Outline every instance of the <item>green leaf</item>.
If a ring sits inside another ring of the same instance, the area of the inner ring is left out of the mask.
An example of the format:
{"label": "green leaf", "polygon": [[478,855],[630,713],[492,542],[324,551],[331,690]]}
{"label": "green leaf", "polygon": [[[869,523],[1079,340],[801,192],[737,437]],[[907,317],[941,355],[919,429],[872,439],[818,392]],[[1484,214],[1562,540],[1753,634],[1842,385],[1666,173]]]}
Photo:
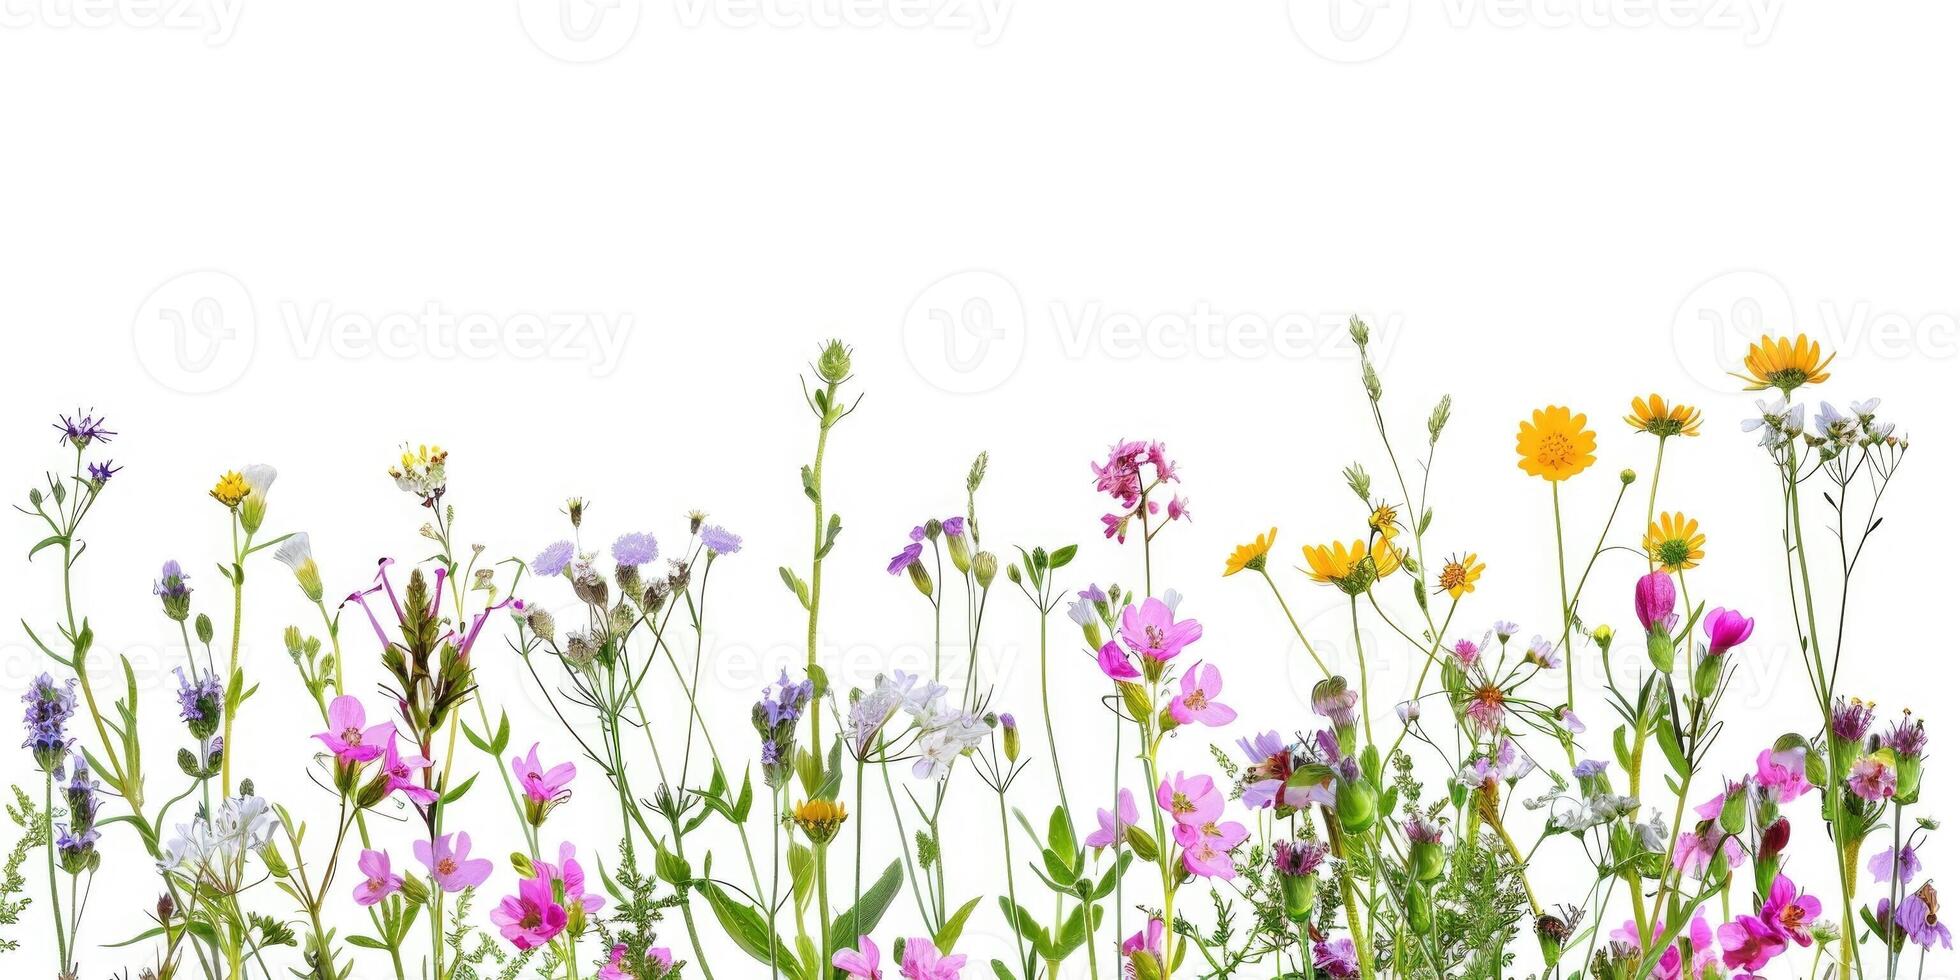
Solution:
{"label": "green leaf", "polygon": [[510,727],[507,712],[500,711],[500,720],[498,730],[491,744],[491,753],[500,758],[508,746],[510,735]]}
{"label": "green leaf", "polygon": [[475,773],[455,788],[445,793],[441,798],[441,804],[446,805],[457,802],[470,790],[480,773]]}
{"label": "green leaf", "polygon": [[656,852],[655,869],[658,876],[664,881],[677,887],[689,881],[692,877],[691,867],[688,861],[667,849],[663,841],[655,840]]}
{"label": "green leaf", "polygon": [[479,750],[487,754],[494,754],[488,743],[478,736],[467,722],[462,722],[459,726],[468,741]]}
{"label": "green leaf", "polygon": [[30,562],[38,552],[48,547],[66,543],[68,539],[65,535],[56,534],[43,539],[32,547],[28,553],[27,557]]}
{"label": "green leaf", "polygon": [[[825,953],[826,962],[833,952],[855,946],[859,936],[872,933],[898,894],[903,882],[901,862],[895,859],[865,891],[861,899],[836,917],[831,928],[832,948]],[[942,943],[939,948],[943,951],[950,948]],[[964,919],[964,911],[959,918]]]}
{"label": "green leaf", "polygon": [[1048,828],[1047,848],[1058,856],[1068,862],[1065,866],[1069,871],[1068,877],[1072,877],[1075,866],[1076,847],[1066,813],[1062,807],[1058,806],[1051,813]]}
{"label": "green leaf", "polygon": [[792,980],[803,980],[803,971],[791,951],[774,935],[761,915],[750,906],[737,902],[712,882],[702,881],[696,887],[706,898],[719,924],[734,943],[753,958],[764,964],[769,964],[773,953],[777,968]]}
{"label": "green leaf", "polygon": [[815,863],[813,851],[801,844],[792,844],[788,856],[788,864],[792,878],[792,892],[798,909],[806,908],[815,886]]}
{"label": "green leaf", "polygon": [[951,953],[961,936],[967,919],[983,896],[975,896],[956,911],[933,937],[934,945],[943,953]]}
{"label": "green leaf", "polygon": [[343,939],[347,944],[360,948],[374,950],[385,950],[389,948],[383,941],[362,935],[350,934]]}
{"label": "green leaf", "polygon": [[1055,549],[1050,555],[1048,565],[1051,570],[1058,569],[1068,564],[1073,558],[1077,551],[1077,546],[1072,544]]}

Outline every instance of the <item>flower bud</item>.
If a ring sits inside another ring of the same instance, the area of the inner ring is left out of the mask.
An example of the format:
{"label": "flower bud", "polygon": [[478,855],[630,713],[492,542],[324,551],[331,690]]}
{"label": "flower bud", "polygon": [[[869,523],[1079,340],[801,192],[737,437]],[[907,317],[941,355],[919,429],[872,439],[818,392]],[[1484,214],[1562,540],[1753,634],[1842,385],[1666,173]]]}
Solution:
{"label": "flower bud", "polygon": [[1016,761],[1020,755],[1021,745],[1021,736],[1014,715],[1005,713],[999,716],[999,720],[1002,733],[1003,749],[1010,763]]}
{"label": "flower bud", "polygon": [[990,587],[997,574],[999,566],[997,557],[991,551],[982,551],[973,556],[972,569],[977,580],[983,589]]}
{"label": "flower bud", "polygon": [[277,476],[277,469],[265,464],[253,464],[245,468],[241,474],[249,492],[240,503],[238,511],[241,526],[249,533],[256,533],[262,525],[267,510],[269,490]]}
{"label": "flower bud", "polygon": [[1378,818],[1378,795],[1373,785],[1357,775],[1356,779],[1340,778],[1336,780],[1336,810],[1341,827],[1346,833],[1356,835],[1364,833],[1374,826]]}
{"label": "flower bud", "polygon": [[1633,469],[1623,469],[1619,475],[1620,480],[1623,486],[1630,486],[1637,480],[1637,475]]}
{"label": "flower bud", "polygon": [[1706,700],[1712,697],[1721,679],[1723,659],[1718,656],[1703,656],[1697,665],[1694,680],[1694,690],[1698,698]]}
{"label": "flower bud", "polygon": [[541,606],[530,608],[526,617],[529,628],[541,639],[547,642],[555,640],[555,623],[550,613]]}
{"label": "flower bud", "polygon": [[825,344],[820,353],[816,365],[817,373],[827,384],[834,385],[840,384],[848,378],[852,369],[852,350],[839,339],[832,339]]}
{"label": "flower bud", "polygon": [[1427,935],[1431,929],[1434,921],[1433,908],[1428,888],[1419,882],[1410,881],[1405,890],[1405,900],[1407,919],[1411,929],[1416,935]]}
{"label": "flower bud", "polygon": [[921,594],[929,598],[933,595],[933,583],[930,575],[921,561],[914,561],[905,568],[910,579]]}
{"label": "flower bud", "polygon": [[214,627],[208,615],[199,613],[195,620],[195,634],[200,642],[209,645],[214,637]]}
{"label": "flower bud", "polygon": [[406,901],[412,906],[418,906],[426,903],[431,894],[427,885],[419,875],[402,875],[402,893]]}
{"label": "flower bud", "polygon": [[1649,632],[1647,639],[1647,649],[1650,663],[1656,671],[1662,674],[1671,674],[1674,668],[1675,650],[1673,639],[1664,627]]}

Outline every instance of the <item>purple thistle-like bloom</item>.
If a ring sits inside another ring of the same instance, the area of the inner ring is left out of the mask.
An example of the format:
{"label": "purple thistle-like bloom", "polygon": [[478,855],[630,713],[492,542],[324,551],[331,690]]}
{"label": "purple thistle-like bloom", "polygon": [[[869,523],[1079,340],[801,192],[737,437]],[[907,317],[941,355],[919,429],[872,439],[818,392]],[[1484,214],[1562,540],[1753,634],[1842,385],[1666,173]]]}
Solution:
{"label": "purple thistle-like bloom", "polygon": [[83,449],[93,442],[109,443],[117,433],[106,429],[106,418],[96,417],[90,412],[84,413],[78,409],[74,416],[61,415],[54,427],[61,431],[58,442]]}
{"label": "purple thistle-like bloom", "polygon": [[32,682],[22,700],[27,706],[24,717],[27,736],[23,746],[31,751],[38,765],[46,772],[54,772],[60,765],[69,743],[65,733],[66,724],[73,715],[76,707],[75,690],[76,680],[71,678],[59,686],[49,674],[43,673]]}
{"label": "purple thistle-like bloom", "polygon": [[731,555],[739,552],[742,546],[742,538],[719,525],[704,527],[700,533],[702,545],[713,555]]}
{"label": "purple thistle-like bloom", "polygon": [[1919,759],[1924,753],[1928,742],[1923,721],[1908,715],[1901,720],[1881,738],[1882,745],[1892,750],[1896,757],[1905,760]]}
{"label": "purple thistle-like bloom", "polygon": [[574,548],[570,541],[560,540],[545,547],[531,562],[531,571],[538,576],[551,577],[561,574],[570,563],[574,555]]}
{"label": "purple thistle-like bloom", "polygon": [[1337,939],[1317,941],[1313,947],[1313,965],[1319,971],[1336,980],[1350,980],[1361,975],[1359,958],[1353,941],[1345,936]]}
{"label": "purple thistle-like bloom", "polygon": [[1856,698],[1848,699],[1839,697],[1834,705],[1831,716],[1831,729],[1833,736],[1847,742],[1861,741],[1865,736],[1874,717],[1874,705]]}
{"label": "purple thistle-like bloom", "polygon": [[1284,840],[1273,843],[1273,865],[1278,874],[1298,877],[1313,875],[1328,853],[1328,846],[1316,840]]}
{"label": "purple thistle-like bloom", "polygon": [[658,542],[652,534],[641,532],[629,532],[618,537],[612,545],[612,555],[616,563],[627,566],[639,566],[653,562],[659,554]]}
{"label": "purple thistle-like bloom", "polygon": [[122,468],[114,466],[112,460],[89,463],[87,469],[90,481],[97,484],[105,483]]}
{"label": "purple thistle-like bloom", "polygon": [[922,544],[916,542],[909,544],[890,560],[887,567],[888,573],[895,576],[900,574],[913,563],[920,560],[923,549]]}

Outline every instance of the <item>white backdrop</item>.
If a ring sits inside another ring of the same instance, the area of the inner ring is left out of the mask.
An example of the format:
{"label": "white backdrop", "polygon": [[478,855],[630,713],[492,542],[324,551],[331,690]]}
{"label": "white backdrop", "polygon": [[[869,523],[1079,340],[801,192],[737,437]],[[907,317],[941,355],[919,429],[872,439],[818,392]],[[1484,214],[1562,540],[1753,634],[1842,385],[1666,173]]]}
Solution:
{"label": "white backdrop", "polygon": [[[864,405],[832,439],[828,496],[847,527],[829,563],[823,643],[840,683],[921,662],[931,625],[924,604],[882,568],[915,522],[956,512],[972,454],[993,453],[980,511],[989,545],[1082,543],[1072,574],[1137,585],[1136,554],[1102,541],[1086,463],[1119,436],[1163,438],[1182,464],[1196,519],[1158,539],[1158,583],[1182,590],[1244,723],[1219,737],[1302,724],[1308,675],[1258,583],[1217,577],[1229,547],[1276,523],[1289,570],[1303,541],[1347,537],[1360,516],[1338,468],[1359,458],[1388,483],[1342,324],[1355,311],[1373,322],[1391,426],[1413,445],[1438,394],[1456,396],[1438,463],[1433,550],[1476,550],[1491,567],[1458,623],[1510,618],[1543,632],[1556,611],[1547,492],[1515,468],[1516,420],[1549,401],[1590,413],[1601,461],[1566,494],[1574,552],[1595,533],[1620,467],[1648,472],[1652,443],[1620,423],[1629,396],[1658,391],[1706,410],[1705,436],[1672,445],[1660,504],[1698,516],[1710,538],[1696,593],[1759,617],[1720,757],[1735,772],[1775,733],[1812,724],[1786,611],[1769,472],[1737,424],[1752,404],[1726,376],[1753,330],[1805,330],[1839,353],[1826,394],[1838,403],[1879,394],[1915,439],[1853,602],[1848,689],[1926,711],[1940,756],[1953,643],[1936,606],[1951,555],[1956,317],[1951,41],[1960,16],[1951,4],[1592,3],[1242,4],[709,0],[620,7],[345,2],[325,8],[196,0],[9,0],[0,41],[6,203],[0,239],[10,493],[64,462],[49,421],[80,405],[109,415],[121,472],[92,521],[78,586],[103,654],[130,654],[144,683],[145,731],[174,750],[175,630],[148,592],[163,558],[190,568],[199,608],[221,613],[225,515],[204,494],[219,471],[259,461],[280,467],[268,529],[310,531],[332,595],[363,585],[377,556],[422,557],[421,511],[384,476],[401,439],[445,445],[462,540],[524,557],[560,535],[564,497],[589,497],[588,541],[644,529],[677,547],[694,506],[747,537],[745,552],[717,565],[706,694],[722,746],[748,746],[747,704],[778,664],[801,661],[801,618],[774,568],[806,559],[809,514],[795,475],[813,439],[795,377],[826,335],[853,341]],[[236,766],[267,794],[303,806],[311,714],[278,637],[312,613],[267,555],[251,587],[246,662],[265,688],[246,716]],[[1018,597],[996,604],[985,657],[1005,708],[1036,716],[1031,625]],[[84,939],[132,934],[154,883],[139,852],[118,828]],[[495,640],[479,648],[481,683],[549,757],[573,750]],[[24,517],[5,526],[7,616],[46,624],[58,609],[53,563],[18,560],[40,535]],[[1082,703],[1059,716],[1076,780],[1107,771],[1107,718]],[[994,819],[973,782],[962,786],[987,857],[955,855],[953,893],[995,881]],[[617,837],[591,772],[545,837]],[[1278,574],[1315,639],[1338,643],[1347,612],[1292,571]],[[1632,569],[1610,559],[1583,613],[1626,623]],[[465,805],[485,855],[509,851],[504,801],[481,789]],[[17,630],[4,641],[7,693],[44,668]],[[39,904],[23,929],[30,976],[52,963]],[[1008,940],[988,901],[966,941],[984,958]],[[1100,683],[1092,663],[1069,652],[1054,670],[1063,691]],[[1204,766],[1206,739],[1179,737],[1171,765]],[[39,782],[20,752],[0,754],[0,779]],[[1949,809],[1954,785],[1935,761],[1928,810]],[[87,950],[88,976],[145,960]],[[1036,769],[1020,802],[1045,810],[1047,774]],[[1593,702],[1592,756],[1608,754],[1604,708]],[[1377,692],[1410,672],[1393,658],[1375,665]],[[371,690],[379,664],[356,657],[353,689]],[[153,751],[151,784],[171,783],[169,752]],[[1952,853],[1942,840],[1926,856],[1936,878]],[[1821,834],[1806,800],[1799,842]]]}

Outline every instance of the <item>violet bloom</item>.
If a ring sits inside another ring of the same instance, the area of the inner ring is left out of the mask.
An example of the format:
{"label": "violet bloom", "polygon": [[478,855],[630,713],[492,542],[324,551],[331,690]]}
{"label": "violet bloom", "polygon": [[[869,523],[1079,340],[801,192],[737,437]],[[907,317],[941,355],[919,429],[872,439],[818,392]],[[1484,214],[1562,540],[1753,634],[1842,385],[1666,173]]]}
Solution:
{"label": "violet bloom", "polygon": [[1754,618],[1745,617],[1738,611],[1717,606],[1705,615],[1702,623],[1708,642],[1707,647],[1709,656],[1720,656],[1749,639],[1753,632]]}
{"label": "violet bloom", "polygon": [[573,544],[567,540],[559,540],[545,547],[530,563],[532,574],[544,577],[553,577],[562,574],[569,565],[574,556]]}
{"label": "violet bloom", "polygon": [[1846,699],[1840,695],[1833,706],[1830,725],[1833,737],[1845,743],[1862,742],[1874,718],[1875,706],[1858,698]]}
{"label": "violet bloom", "polygon": [[426,806],[434,803],[439,795],[432,789],[415,783],[416,773],[429,769],[432,764],[429,759],[416,755],[402,755],[398,748],[399,734],[391,728],[387,736],[385,751],[382,757],[383,771],[387,778],[387,793],[401,792],[415,804]]}
{"label": "violet bloom", "polygon": [[1208,775],[1200,775],[1188,778],[1180,771],[1172,777],[1164,780],[1159,785],[1156,798],[1159,807],[1170,813],[1176,822],[1182,824],[1203,824],[1215,821],[1222,812],[1223,798]]}
{"label": "violet bloom", "polygon": [[1951,934],[1947,926],[1939,921],[1937,895],[1930,881],[1902,899],[1897,908],[1896,922],[1905,930],[1907,938],[1923,948],[1929,949],[1937,942],[1947,949],[1952,949]]}
{"label": "violet bloom", "polygon": [[882,980],[883,975],[880,969],[881,954],[878,945],[868,936],[860,936],[856,949],[842,949],[833,954],[832,966],[845,973],[847,980]]}
{"label": "violet bloom", "polygon": [[1197,876],[1230,880],[1237,876],[1230,853],[1247,839],[1248,831],[1242,824],[1230,821],[1222,823],[1211,820],[1203,822],[1179,822],[1173,826],[1173,837],[1183,850],[1182,858],[1186,870]]}
{"label": "violet bloom", "polygon": [[1222,688],[1222,678],[1218,669],[1212,664],[1203,664],[1185,673],[1181,679],[1181,695],[1170,702],[1169,711],[1173,719],[1180,725],[1199,723],[1209,727],[1220,727],[1231,723],[1237,716],[1236,710],[1215,700]]}
{"label": "violet bloom", "polygon": [[1280,840],[1273,843],[1273,867],[1278,874],[1295,877],[1304,877],[1314,874],[1328,854],[1328,846],[1317,840]]}
{"label": "violet bloom", "polygon": [[1173,610],[1161,600],[1151,597],[1145,599],[1141,606],[1127,605],[1122,614],[1120,632],[1125,643],[1137,654],[1161,662],[1174,658],[1187,646],[1202,638],[1202,625],[1193,619],[1175,620]]}
{"label": "violet bloom", "polygon": [[1125,787],[1118,792],[1116,813],[1112,814],[1110,810],[1098,808],[1097,813],[1099,829],[1090,833],[1084,840],[1084,846],[1099,849],[1113,846],[1120,840],[1128,829],[1137,825],[1140,816],[1132,792]]}
{"label": "violet bloom", "polygon": [[1332,980],[1352,980],[1361,976],[1359,958],[1353,941],[1348,936],[1335,939],[1324,939],[1316,941],[1313,946],[1313,966]]}
{"label": "violet bloom", "polygon": [[1743,849],[1736,839],[1728,835],[1715,823],[1710,823],[1706,830],[1699,833],[1691,831],[1681,832],[1675,847],[1673,863],[1675,869],[1685,874],[1692,874],[1698,878],[1705,877],[1718,847],[1723,853],[1726,861],[1731,868],[1738,866],[1743,858]]}
{"label": "violet bloom", "polygon": [[384,900],[401,889],[403,885],[403,878],[392,872],[390,859],[385,852],[374,850],[364,850],[358,858],[357,866],[366,878],[355,887],[354,898],[358,905],[371,906]]}
{"label": "violet bloom", "polygon": [[566,909],[557,903],[552,881],[541,876],[520,880],[516,896],[507,896],[490,913],[491,921],[498,926],[504,938],[520,950],[534,949],[549,942],[565,929],[569,919]]}
{"label": "violet bloom", "polygon": [[22,700],[27,705],[23,721],[27,734],[23,747],[28,748],[43,772],[54,773],[59,766],[69,744],[65,729],[76,708],[76,679],[70,678],[58,686],[50,674],[44,673],[33,680]]}
{"label": "violet bloom", "polygon": [[1478,662],[1483,652],[1483,646],[1467,638],[1463,638],[1455,642],[1450,649],[1450,653],[1459,665],[1466,670]]}
{"label": "violet bloom", "polygon": [[1159,964],[1162,973],[1161,967],[1164,961],[1164,927],[1160,918],[1152,917],[1147,922],[1145,927],[1125,939],[1119,948],[1125,960],[1140,955],[1148,955]]}
{"label": "violet bloom", "polygon": [[1867,865],[1876,882],[1888,882],[1896,878],[1902,884],[1909,884],[1921,869],[1921,863],[1914,848],[1907,844],[1896,851],[1889,847],[1872,858]]}
{"label": "violet bloom", "polygon": [[1317,783],[1300,786],[1289,785],[1296,768],[1310,761],[1303,745],[1298,749],[1282,740],[1277,731],[1268,731],[1251,740],[1241,738],[1237,744],[1251,763],[1243,772],[1244,785],[1241,800],[1248,809],[1282,806],[1303,809],[1316,803],[1331,806],[1334,802],[1331,775]]}
{"label": "violet bloom", "polygon": [[357,696],[343,695],[330,702],[327,715],[328,730],[315,735],[334,755],[339,763],[345,765],[358,765],[382,757],[388,740],[395,732],[394,726],[390,721],[368,727],[364,708]]}
{"label": "violet bloom", "polygon": [[1636,614],[1644,630],[1651,633],[1661,630],[1672,631],[1676,618],[1674,611],[1676,599],[1675,585],[1666,572],[1656,571],[1640,578],[1636,584],[1635,599]]}
{"label": "violet bloom", "polygon": [[930,939],[914,937],[903,940],[901,975],[906,980],[960,980],[960,973],[966,962],[966,956],[962,954],[943,956]]}
{"label": "violet bloom", "polygon": [[471,843],[468,832],[441,835],[432,843],[425,840],[413,841],[413,852],[416,859],[428,868],[438,887],[445,892],[454,893],[483,884],[492,872],[493,864],[489,859],[469,859]]}
{"label": "violet bloom", "polygon": [[965,518],[960,516],[946,518],[941,524],[942,533],[949,538],[959,538],[965,536]]}
{"label": "violet bloom", "polygon": [[106,429],[106,417],[93,416],[92,411],[85,413],[79,410],[72,416],[62,415],[54,425],[61,433],[57,442],[70,445],[79,450],[84,449],[93,442],[109,443],[119,433]]}
{"label": "violet bloom", "polygon": [[738,553],[742,546],[742,538],[719,525],[713,525],[701,529],[700,538],[703,546],[709,553],[711,557],[722,555],[732,555]]}
{"label": "violet bloom", "polygon": [[906,546],[888,562],[887,571],[894,576],[901,574],[911,565],[921,559],[923,548],[922,544],[915,542]]}
{"label": "violet bloom", "polygon": [[619,565],[635,567],[651,563],[658,557],[659,549],[657,540],[652,534],[641,532],[629,532],[619,536],[612,545],[611,552],[615,562]]}

